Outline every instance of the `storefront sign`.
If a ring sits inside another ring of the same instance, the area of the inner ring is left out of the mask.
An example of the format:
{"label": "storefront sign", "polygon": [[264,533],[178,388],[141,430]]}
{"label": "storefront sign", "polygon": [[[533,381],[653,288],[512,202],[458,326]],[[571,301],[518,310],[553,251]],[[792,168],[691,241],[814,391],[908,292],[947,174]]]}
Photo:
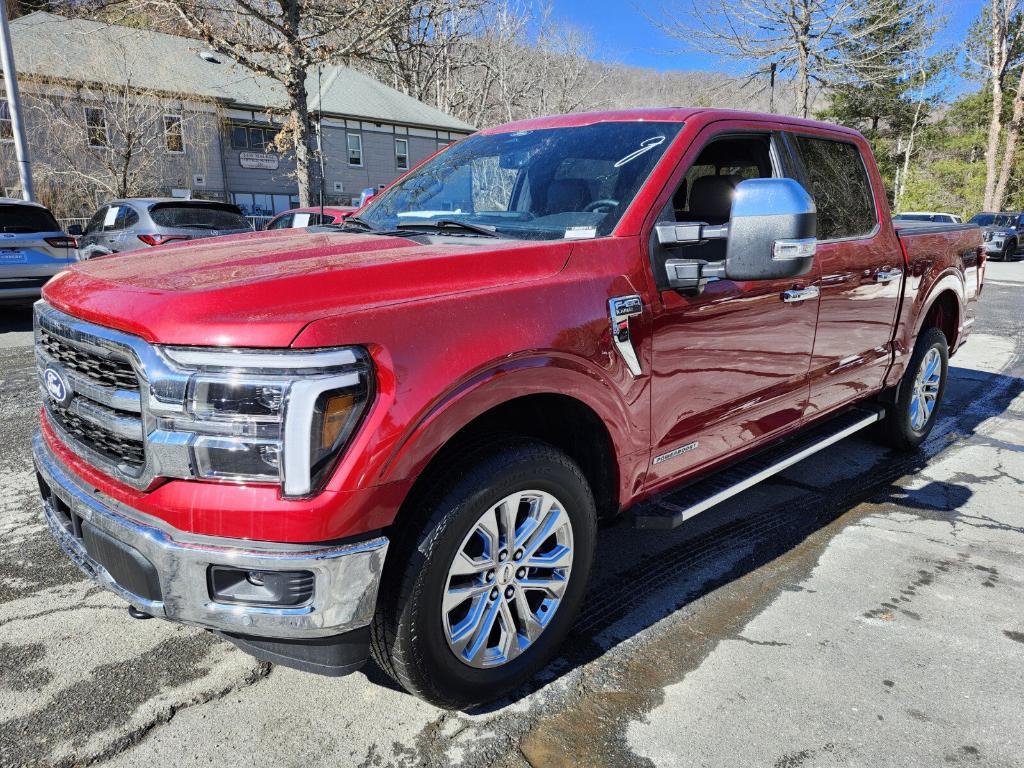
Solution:
{"label": "storefront sign", "polygon": [[270,153],[243,151],[239,153],[239,160],[241,167],[249,169],[256,169],[277,170],[279,166],[279,155],[275,153]]}

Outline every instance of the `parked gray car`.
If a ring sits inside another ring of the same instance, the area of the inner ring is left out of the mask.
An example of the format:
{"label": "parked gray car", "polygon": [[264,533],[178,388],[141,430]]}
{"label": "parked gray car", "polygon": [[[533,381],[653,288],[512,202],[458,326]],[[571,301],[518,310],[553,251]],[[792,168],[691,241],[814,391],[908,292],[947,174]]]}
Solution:
{"label": "parked gray car", "polygon": [[84,259],[176,242],[252,231],[252,226],[237,206],[223,202],[169,198],[135,198],[110,201],[99,208],[89,221],[82,236],[79,248],[80,257]]}
{"label": "parked gray car", "polygon": [[980,212],[968,221],[983,228],[983,239],[987,255],[991,258],[1006,261],[1015,256],[1020,245],[1020,233],[1024,226],[1024,214],[1017,212]]}
{"label": "parked gray car", "polygon": [[32,299],[39,296],[42,285],[76,259],[76,241],[63,232],[50,211],[43,205],[18,199],[0,198],[0,300]]}

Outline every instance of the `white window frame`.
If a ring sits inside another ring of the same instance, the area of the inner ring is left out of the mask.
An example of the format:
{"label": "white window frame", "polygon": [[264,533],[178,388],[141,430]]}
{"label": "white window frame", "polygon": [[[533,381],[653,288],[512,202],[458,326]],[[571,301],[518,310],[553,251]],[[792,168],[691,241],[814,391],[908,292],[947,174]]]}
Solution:
{"label": "white window frame", "polygon": [[[409,146],[409,142],[407,138],[395,137],[395,156],[396,168],[399,170],[408,170],[410,166]],[[404,144],[404,152],[400,153],[398,148],[400,143]],[[399,162],[399,158],[404,156],[404,165]]]}
{"label": "white window frame", "polygon": [[[108,149],[110,146],[110,136],[109,125],[106,120],[105,108],[101,107],[93,107],[85,106],[83,109],[83,118],[85,122],[86,132],[86,143],[89,148],[98,149]],[[91,129],[88,116],[90,110],[99,112],[102,116],[102,121],[105,137],[105,144],[94,144],[91,140]]]}
{"label": "white window frame", "polygon": [[8,98],[0,98],[0,105],[6,107],[7,116],[4,118],[0,116],[0,123],[6,122],[10,127],[10,136],[4,136],[0,133],[0,143],[13,143],[14,139],[14,134],[13,123],[10,112]]}
{"label": "white window frame", "polygon": [[[359,133],[352,133],[350,132],[346,134],[346,158],[350,167],[363,167],[363,152],[362,135]],[[355,163],[351,162],[352,149],[350,143],[352,138],[356,139],[358,143],[358,148],[359,162]]]}
{"label": "white window frame", "polygon": [[[186,146],[184,132],[183,116],[179,113],[169,113],[163,114],[163,122],[165,149],[167,154],[176,155],[184,155],[186,152]],[[168,139],[169,135],[168,128],[168,118],[176,119],[179,131],[181,142],[181,150],[174,150],[170,149]]]}

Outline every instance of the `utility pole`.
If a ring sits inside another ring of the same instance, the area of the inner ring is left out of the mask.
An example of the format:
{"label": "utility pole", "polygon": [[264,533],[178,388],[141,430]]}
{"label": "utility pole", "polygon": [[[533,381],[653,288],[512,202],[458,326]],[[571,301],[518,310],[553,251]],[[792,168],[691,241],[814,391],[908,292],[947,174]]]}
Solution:
{"label": "utility pole", "polygon": [[34,199],[30,162],[21,111],[21,107],[8,20],[7,0],[0,0],[0,64],[2,64],[8,104],[23,196],[25,200],[30,201]]}

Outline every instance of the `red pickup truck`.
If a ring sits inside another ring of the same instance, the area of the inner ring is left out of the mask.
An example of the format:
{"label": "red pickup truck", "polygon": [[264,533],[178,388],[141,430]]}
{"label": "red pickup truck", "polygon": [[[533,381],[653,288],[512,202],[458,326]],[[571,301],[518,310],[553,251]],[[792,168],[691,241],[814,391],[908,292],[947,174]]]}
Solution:
{"label": "red pickup truck", "polygon": [[36,307],[36,346],[44,403],[33,451],[47,520],[58,543],[88,575],[126,600],[134,617],[157,616],[213,630],[260,658],[326,674],[350,673],[372,655],[404,688],[442,706],[461,707],[513,690],[549,660],[573,624],[592,570],[598,521],[625,512],[641,527],[669,527],[868,426],[892,447],[913,450],[930,431],[942,398],[948,359],[969,334],[985,271],[980,229],[968,224],[893,228],[883,185],[865,139],[850,129],[783,117],[705,109],[650,109],[541,118],[483,130],[423,162],[343,224],[221,238],[81,263],[51,280]]}

